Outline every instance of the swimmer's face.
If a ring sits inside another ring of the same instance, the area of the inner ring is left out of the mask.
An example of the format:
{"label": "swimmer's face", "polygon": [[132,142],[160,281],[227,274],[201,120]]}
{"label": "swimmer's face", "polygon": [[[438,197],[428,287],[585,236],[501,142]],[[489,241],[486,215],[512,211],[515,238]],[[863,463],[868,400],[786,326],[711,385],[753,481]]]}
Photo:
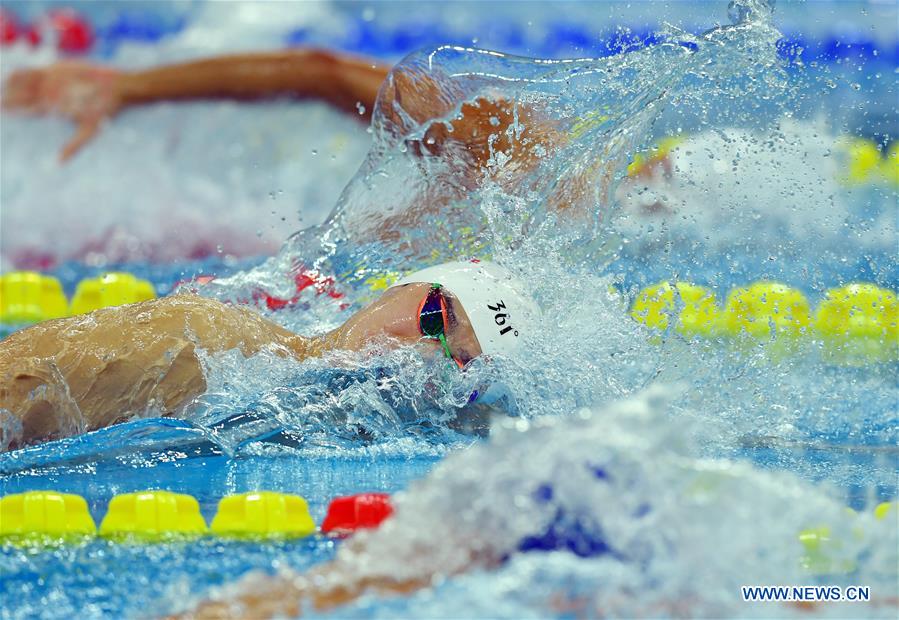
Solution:
{"label": "swimmer's face", "polygon": [[[428,283],[413,283],[389,289],[376,301],[354,315],[336,332],[339,347],[357,351],[375,340],[388,338],[402,345],[413,345],[418,344],[437,355],[443,356],[440,341],[423,337],[419,328],[418,309],[432,287]],[[447,342],[453,356],[464,364],[481,354],[481,349],[466,313],[458,299],[449,290],[441,289],[447,303],[448,324],[446,331]]]}

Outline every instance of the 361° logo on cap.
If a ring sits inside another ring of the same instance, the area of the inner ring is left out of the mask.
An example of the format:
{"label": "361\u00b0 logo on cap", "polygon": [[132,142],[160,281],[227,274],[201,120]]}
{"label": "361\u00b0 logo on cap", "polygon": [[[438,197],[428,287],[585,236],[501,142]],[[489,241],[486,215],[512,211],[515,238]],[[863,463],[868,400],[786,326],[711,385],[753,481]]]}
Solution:
{"label": "361\u00b0 logo on cap", "polygon": [[502,328],[499,333],[502,335],[512,332],[514,336],[518,337],[519,333],[511,324],[507,325],[506,324],[510,316],[503,301],[501,300],[494,305],[489,305],[487,306],[489,310],[495,313],[494,316],[495,323]]}

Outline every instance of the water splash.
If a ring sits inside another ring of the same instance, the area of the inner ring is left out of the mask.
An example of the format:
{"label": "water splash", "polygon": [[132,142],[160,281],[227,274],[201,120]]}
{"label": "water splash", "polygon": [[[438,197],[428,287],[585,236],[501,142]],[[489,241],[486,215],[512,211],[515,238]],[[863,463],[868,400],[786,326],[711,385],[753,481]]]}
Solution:
{"label": "water splash", "polygon": [[[259,287],[288,298],[295,294],[292,275],[302,266],[335,275],[346,297],[338,300],[306,290],[298,306],[269,315],[298,332],[310,334],[330,330],[373,295],[365,280],[462,256],[492,256],[520,274],[545,310],[543,329],[526,343],[525,356],[474,364],[466,373],[450,375],[409,351],[296,363],[262,356],[247,361],[231,355],[205,360],[208,391],[186,414],[225,453],[262,449],[353,449],[357,442],[369,445],[415,437],[421,450],[458,440],[452,425],[482,427],[490,412],[466,409],[466,395],[499,377],[510,389],[498,408],[515,416],[564,415],[635,392],[655,381],[684,384],[683,410],[700,411],[705,424],[718,430],[717,440],[704,442],[711,456],[731,455],[767,436],[775,442],[888,446],[896,388],[873,371],[868,382],[809,358],[773,360],[764,351],[709,347],[669,333],[655,342],[625,315],[634,284],[675,277],[728,287],[736,276],[792,274],[792,260],[806,260],[809,252],[834,247],[797,234],[810,229],[844,239],[836,230],[805,225],[820,196],[811,183],[795,187],[796,171],[776,158],[800,158],[810,144],[804,137],[770,141],[765,135],[786,133],[796,96],[793,79],[775,53],[778,34],[767,2],[740,3],[736,23],[693,36],[670,26],[653,47],[602,59],[541,61],[452,46],[410,55],[392,72],[375,109],[372,150],[324,224],[297,233],[276,258],[258,269],[214,283],[208,293],[227,299],[248,299]],[[634,154],[663,134],[704,131],[677,148],[693,162],[678,180],[672,213],[657,220],[636,215],[629,198],[640,189],[626,169]],[[776,206],[745,210],[756,186],[777,187],[761,199]],[[804,265],[802,273],[823,284],[820,262]],[[485,119],[486,135],[477,134],[459,117]],[[741,170],[724,182],[716,178],[718,165]],[[862,410],[868,435],[855,429]],[[776,201],[787,190],[795,194],[789,203]],[[757,264],[757,254],[782,258]],[[885,469],[878,465],[873,479],[882,480]],[[698,176],[705,158],[708,175]]]}
{"label": "water splash", "polygon": [[[881,380],[881,370],[865,371],[872,380],[860,383],[853,372],[831,368],[808,351],[792,359],[773,359],[760,342],[758,349],[698,344],[671,332],[655,342],[624,316],[634,277],[683,278],[727,286],[736,274],[773,277],[791,272],[791,260],[813,260],[809,270],[820,269],[820,247],[834,252],[834,245],[814,243],[808,232],[843,240],[840,228],[805,225],[823,189],[812,182],[796,188],[796,170],[784,166],[784,159],[801,157],[817,139],[790,129],[800,91],[775,49],[779,37],[768,2],[734,3],[735,23],[694,36],[670,27],[651,48],[597,60],[543,61],[449,46],[411,55],[396,67],[381,94],[373,118],[373,149],[324,224],[296,233],[278,256],[259,269],[218,283],[211,293],[226,298],[262,288],[290,294],[291,274],[302,267],[336,274],[351,304],[371,298],[364,280],[464,256],[491,256],[521,274],[544,309],[544,328],[524,344],[528,355],[476,365],[463,376],[431,378],[434,371],[410,360],[362,372],[370,382],[386,384],[433,404],[423,386],[446,385],[454,395],[500,376],[509,389],[501,409],[516,416],[563,415],[631,394],[656,381],[683,385],[679,405],[716,432],[698,439],[710,457],[744,454],[748,447],[807,446],[834,445],[833,460],[825,467],[801,467],[811,477],[831,476],[844,484],[889,485],[890,465],[879,457],[863,476],[846,449],[889,446],[897,387]],[[358,437],[344,422],[348,405],[369,411],[394,431],[443,426],[446,420],[466,417],[459,401],[441,401],[410,416],[370,387],[342,388],[330,381],[329,396],[310,399],[302,378],[297,388],[265,388],[271,415],[290,428],[303,427],[303,416],[335,425],[335,437]],[[712,173],[719,164],[741,171],[718,188],[714,176],[698,177],[701,160],[679,181],[696,191],[661,222],[639,218],[627,202],[636,185],[625,169],[635,154],[662,134],[705,131],[680,149],[700,148]],[[340,320],[331,300],[309,296],[300,311],[277,313],[272,318],[295,329],[320,329],[323,319]],[[464,119],[484,115],[495,132],[474,136]],[[755,186],[776,186],[756,209],[743,208]],[[802,464],[780,450],[775,462]],[[779,261],[755,260],[759,253],[781,256]],[[875,248],[890,236],[887,232],[871,242]],[[864,432],[860,428],[852,416],[865,418]],[[314,400],[329,403],[324,409],[308,404]],[[232,384],[223,393],[240,393]]]}
{"label": "water splash", "polygon": [[[770,92],[784,89],[774,44],[779,37],[764,3],[749,3],[740,22],[695,36],[671,29],[651,48],[601,59],[543,61],[451,46],[411,54],[394,68],[380,92],[372,123],[373,145],[365,162],[324,224],[298,232],[284,247],[280,255],[259,269],[218,284],[209,292],[224,297],[245,295],[261,287],[289,293],[289,275],[305,268],[335,275],[350,288],[374,274],[402,272],[462,256],[501,256],[543,235],[568,259],[600,266],[607,258],[609,240],[604,226],[615,209],[614,192],[635,152],[650,142],[653,126],[667,109],[702,111],[701,120],[707,123],[743,118],[757,124],[761,105],[770,105]],[[715,97],[732,102],[715,111]]]}

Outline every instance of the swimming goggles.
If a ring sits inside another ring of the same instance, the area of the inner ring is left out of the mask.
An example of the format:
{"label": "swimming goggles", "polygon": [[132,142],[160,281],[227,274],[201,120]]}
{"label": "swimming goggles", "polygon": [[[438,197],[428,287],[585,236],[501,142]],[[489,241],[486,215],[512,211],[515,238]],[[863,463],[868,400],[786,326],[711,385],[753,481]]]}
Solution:
{"label": "swimming goggles", "polygon": [[446,337],[449,322],[446,298],[441,291],[441,285],[437,283],[432,283],[431,288],[419,308],[419,329],[423,337],[439,340],[446,357],[451,360],[461,369],[466,365],[452,355]]}

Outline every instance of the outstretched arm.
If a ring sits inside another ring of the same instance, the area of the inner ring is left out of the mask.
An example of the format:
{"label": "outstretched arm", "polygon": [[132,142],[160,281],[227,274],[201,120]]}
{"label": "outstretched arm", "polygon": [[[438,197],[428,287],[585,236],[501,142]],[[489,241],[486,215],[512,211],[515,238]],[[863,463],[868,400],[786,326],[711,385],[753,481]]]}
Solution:
{"label": "outstretched arm", "polygon": [[368,121],[381,84],[390,69],[371,60],[317,49],[301,49],[272,52],[228,55],[141,71],[122,74],[118,87],[123,106],[127,106],[163,100],[215,98],[255,99],[281,96],[289,96],[322,100],[342,110],[358,114],[357,103],[365,107],[361,117]]}
{"label": "outstretched arm", "polygon": [[96,135],[105,120],[130,106],[160,101],[218,98],[255,99],[282,96],[319,99],[368,121],[381,84],[390,68],[367,59],[315,49],[292,50],[229,55],[132,72],[127,72],[85,63],[67,62],[40,69],[19,71],[12,74],[3,87],[2,104],[5,109],[41,114],[54,113],[69,117],[77,126],[77,134],[61,151],[61,160],[67,160]]}
{"label": "outstretched arm", "polygon": [[[433,77],[407,74],[402,68],[390,75],[390,68],[369,59],[317,49],[292,50],[228,55],[131,72],[82,63],[60,63],[47,68],[14,72],[1,91],[3,108],[41,114],[54,113],[69,117],[77,126],[76,136],[61,151],[61,160],[69,159],[98,133],[104,122],[126,107],[159,101],[222,98],[249,100],[281,96],[319,99],[366,121],[370,120],[381,87],[386,81],[381,108],[391,121],[402,124],[401,119],[391,117],[400,108],[411,122],[420,123],[446,115],[454,104]],[[497,152],[509,160],[500,173],[512,187],[537,166],[541,158],[567,140],[551,119],[540,112],[497,96],[464,103],[451,124],[433,123],[422,140],[412,145],[413,152],[436,155],[451,149],[462,153],[470,165],[462,172],[464,185],[475,186]],[[555,202],[557,207],[564,210],[572,199],[563,191]]]}

